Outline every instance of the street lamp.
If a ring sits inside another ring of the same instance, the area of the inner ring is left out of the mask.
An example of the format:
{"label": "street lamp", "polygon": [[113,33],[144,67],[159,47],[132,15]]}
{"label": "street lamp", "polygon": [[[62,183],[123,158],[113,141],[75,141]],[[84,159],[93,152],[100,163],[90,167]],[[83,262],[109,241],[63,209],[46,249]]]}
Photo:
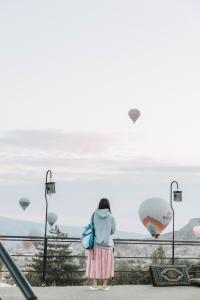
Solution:
{"label": "street lamp", "polygon": [[[46,269],[46,265],[47,247],[47,226],[48,210],[48,206],[47,195],[51,196],[52,194],[56,192],[55,189],[55,182],[53,182],[51,181],[52,175],[52,171],[50,170],[49,169],[46,173],[45,191],[46,208],[45,221],[45,228],[44,243],[44,247],[43,264],[43,285],[45,285]],[[49,181],[48,179],[49,176]]]}
{"label": "street lamp", "polygon": [[[173,217],[173,228],[172,245],[172,263],[174,266],[174,249],[175,245],[174,236],[174,218],[175,220],[174,213],[174,209],[172,203],[172,197],[175,202],[181,202],[182,200],[182,191],[179,191],[179,186],[177,181],[172,181],[170,187],[170,204],[172,209]],[[173,185],[176,184],[177,190],[173,192]]]}

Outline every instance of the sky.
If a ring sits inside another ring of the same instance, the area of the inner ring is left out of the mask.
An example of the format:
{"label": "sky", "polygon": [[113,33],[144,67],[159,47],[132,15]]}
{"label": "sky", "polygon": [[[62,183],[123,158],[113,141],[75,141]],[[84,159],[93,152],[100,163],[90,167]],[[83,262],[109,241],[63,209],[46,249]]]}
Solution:
{"label": "sky", "polygon": [[[191,219],[200,216],[200,145],[198,131],[200,124],[200,55],[200,17],[200,4],[198,0],[183,1],[166,1],[154,0],[128,1],[110,0],[94,1],[30,0],[6,1],[0,0],[0,121],[0,170],[1,216],[12,217],[43,222],[45,213],[44,185],[46,171],[51,168],[56,185],[56,194],[49,198],[49,210],[58,213],[58,224],[85,226],[102,196],[110,199],[112,211],[116,218],[118,229],[133,232],[147,233],[138,216],[139,205],[146,199],[152,197],[160,197],[169,201],[169,188],[172,180],[177,180],[183,193],[183,203],[174,203],[175,213],[175,226],[178,230]],[[134,125],[127,114],[130,108],[138,108],[141,112],[141,116]],[[18,202],[21,197],[28,197],[32,203],[25,213],[20,208]],[[171,225],[166,229],[171,230]]]}

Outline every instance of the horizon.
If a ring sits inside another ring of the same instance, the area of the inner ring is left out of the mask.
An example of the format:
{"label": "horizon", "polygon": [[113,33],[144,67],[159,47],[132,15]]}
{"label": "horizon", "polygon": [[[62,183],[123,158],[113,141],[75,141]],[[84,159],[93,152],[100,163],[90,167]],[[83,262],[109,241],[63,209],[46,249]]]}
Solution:
{"label": "horizon", "polygon": [[[32,223],[43,226],[44,228],[44,222],[43,222],[40,220],[31,220],[23,218],[16,218],[18,217],[13,218],[10,216],[2,216],[1,214],[0,218],[3,218],[9,220],[20,221],[25,222]],[[58,219],[58,223],[57,220],[53,226],[51,226],[47,223],[48,225],[47,230],[48,228],[47,232],[52,228],[56,226],[58,226],[58,228],[63,227],[68,227],[80,229],[84,227],[73,225],[72,225],[65,223],[60,223]],[[146,233],[142,233],[134,231],[120,230],[122,229],[117,228],[117,232],[120,232],[134,234],[143,235],[147,237],[147,238],[151,237],[151,238],[156,240],[157,238],[151,236],[151,235],[146,229]],[[200,216],[199,218],[195,218],[189,219],[187,223],[183,224],[183,225],[181,228],[177,229],[175,227],[175,232],[180,230],[185,226],[189,224],[193,221],[200,221]],[[164,231],[160,233],[159,238],[166,234],[172,233],[172,231],[171,230],[167,230],[168,228],[167,226],[166,229],[162,230]],[[42,231],[39,233],[42,234]],[[34,229],[33,227],[32,229]]]}
{"label": "horizon", "polygon": [[[118,229],[114,235],[116,235],[117,232],[120,232],[130,234],[134,234],[144,236],[147,238],[150,238],[156,240],[161,238],[162,240],[162,236],[168,234],[172,234],[172,231],[166,231],[167,227],[159,236],[159,238],[152,237],[150,233],[147,230],[146,233],[142,233],[131,231],[126,231]],[[33,223],[44,227],[44,222],[31,220],[19,218],[13,218],[5,216],[0,216],[0,218],[3,218],[7,220],[11,220],[28,223]],[[80,229],[83,227],[77,226],[73,226],[69,224],[56,222],[53,226],[48,225],[47,230],[48,228],[47,232],[51,232],[49,231],[56,226],[58,226],[59,229],[64,227],[68,228],[67,227],[76,229]],[[200,218],[193,218],[189,220],[188,221],[186,224],[184,224],[182,228],[176,229],[175,228],[175,232],[179,231],[180,230],[185,226],[189,224],[193,221],[198,221],[200,224]],[[40,232],[38,230],[38,235],[42,235],[42,228]],[[39,228],[36,228],[32,227],[31,230],[37,229]],[[63,231],[63,233],[69,233]],[[61,230],[62,232],[62,229]],[[20,237],[20,234],[19,235]]]}

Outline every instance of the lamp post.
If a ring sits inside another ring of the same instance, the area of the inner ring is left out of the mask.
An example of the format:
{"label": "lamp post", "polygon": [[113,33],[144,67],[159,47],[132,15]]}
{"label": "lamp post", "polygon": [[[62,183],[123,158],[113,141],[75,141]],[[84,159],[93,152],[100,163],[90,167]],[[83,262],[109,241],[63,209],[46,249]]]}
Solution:
{"label": "lamp post", "polygon": [[[46,271],[46,265],[47,247],[47,226],[48,210],[48,206],[47,195],[51,195],[56,192],[55,189],[55,182],[53,182],[51,181],[52,175],[52,171],[50,170],[49,169],[46,173],[45,191],[46,208],[45,221],[45,226],[44,243],[44,247],[43,264],[43,285],[45,285]],[[49,182],[48,180],[48,175],[50,178]]]}
{"label": "lamp post", "polygon": [[[172,245],[172,265],[174,265],[174,250],[175,246],[174,233],[174,222],[175,218],[174,213],[174,209],[172,203],[172,197],[175,202],[181,202],[182,200],[182,191],[179,191],[179,186],[177,181],[172,181],[170,187],[170,204],[172,209],[173,219],[173,228]],[[174,198],[173,195],[173,185],[176,184],[177,189],[178,190],[174,191]]]}

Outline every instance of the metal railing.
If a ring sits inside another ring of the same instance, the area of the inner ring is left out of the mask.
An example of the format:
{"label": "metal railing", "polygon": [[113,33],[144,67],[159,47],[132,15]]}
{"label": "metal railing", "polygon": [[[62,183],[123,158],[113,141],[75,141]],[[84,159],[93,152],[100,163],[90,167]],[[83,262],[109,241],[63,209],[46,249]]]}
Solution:
{"label": "metal railing", "polygon": [[[172,240],[132,239],[114,239],[115,249],[114,255],[115,257],[115,278],[114,282],[119,284],[128,282],[138,283],[139,278],[144,281],[141,283],[150,283],[149,273],[148,269],[150,265],[154,263],[167,264],[171,264],[172,260],[172,250],[173,244]],[[79,238],[53,237],[48,235],[47,240],[48,251],[46,256],[48,265],[46,272],[47,278],[48,281],[48,273],[51,268],[51,263],[55,265],[60,259],[72,260],[77,267],[76,270],[70,270],[71,278],[76,276],[75,284],[78,282],[77,275],[82,279],[82,284],[86,280],[84,276],[87,256],[87,250],[85,250],[81,247]],[[11,256],[24,274],[38,273],[38,276],[42,276],[43,272],[43,267],[39,271],[29,267],[34,259],[43,259],[43,253],[38,250],[39,247],[43,248],[45,238],[36,236],[31,237],[27,236],[9,236],[5,235],[0,237]],[[187,264],[191,276],[195,277],[197,274],[200,275],[200,240],[186,241],[174,240],[175,252],[175,262],[178,264]],[[59,245],[68,245],[68,251],[71,253],[66,255],[59,252],[49,254],[51,248],[54,244]],[[27,242],[33,243],[29,249],[22,245]],[[5,276],[7,271],[3,267],[0,271]],[[62,275],[62,270],[58,270]],[[33,246],[34,242],[37,246]],[[73,284],[73,280],[69,281]]]}

